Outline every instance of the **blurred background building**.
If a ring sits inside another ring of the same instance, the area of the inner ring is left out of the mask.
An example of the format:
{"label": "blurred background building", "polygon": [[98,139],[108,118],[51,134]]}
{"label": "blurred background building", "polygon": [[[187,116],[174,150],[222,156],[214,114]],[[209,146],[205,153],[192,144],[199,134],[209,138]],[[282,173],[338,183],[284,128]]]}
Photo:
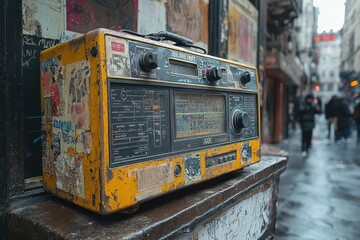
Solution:
{"label": "blurred background building", "polygon": [[348,97],[353,99],[359,97],[360,89],[359,83],[360,79],[360,20],[359,16],[360,12],[360,1],[356,0],[347,0],[345,4],[345,18],[343,27],[341,32],[342,34],[341,55],[340,68],[340,75],[341,79],[340,90]]}
{"label": "blurred background building", "polygon": [[263,110],[262,123],[263,133],[262,138],[264,142],[272,143],[281,141],[289,135],[289,125],[295,121],[295,106],[298,89],[302,84],[306,78],[302,64],[298,55],[298,32],[295,23],[295,19],[299,17],[302,13],[302,0],[269,0],[267,3],[267,25],[266,35],[259,38],[266,38],[266,53],[265,80],[263,84]]}
{"label": "blurred background building", "polygon": [[319,77],[317,81],[315,82],[313,87],[315,93],[315,97],[319,97],[322,101],[323,106],[334,95],[339,95],[340,73],[340,62],[341,42],[340,35],[331,31],[327,33],[324,32],[316,36],[315,39],[320,58],[319,59],[318,67]]}
{"label": "blurred background building", "polygon": [[298,43],[298,47],[297,52],[303,65],[304,72],[305,76],[303,81],[300,96],[311,90],[310,86],[319,78],[317,69],[318,59],[318,53],[314,39],[317,33],[317,24],[319,11],[313,4],[313,0],[303,0],[302,9],[302,13],[296,21],[296,29],[298,33],[298,37],[297,39]]}

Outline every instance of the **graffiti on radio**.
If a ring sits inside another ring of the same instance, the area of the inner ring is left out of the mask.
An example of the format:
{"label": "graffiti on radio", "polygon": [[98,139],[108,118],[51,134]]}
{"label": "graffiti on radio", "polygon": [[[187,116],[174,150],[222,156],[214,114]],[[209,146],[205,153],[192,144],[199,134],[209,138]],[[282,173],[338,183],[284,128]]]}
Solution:
{"label": "graffiti on radio", "polygon": [[55,119],[53,121],[53,127],[58,129],[62,130],[63,134],[64,133],[74,132],[73,126],[71,121],[67,121]]}

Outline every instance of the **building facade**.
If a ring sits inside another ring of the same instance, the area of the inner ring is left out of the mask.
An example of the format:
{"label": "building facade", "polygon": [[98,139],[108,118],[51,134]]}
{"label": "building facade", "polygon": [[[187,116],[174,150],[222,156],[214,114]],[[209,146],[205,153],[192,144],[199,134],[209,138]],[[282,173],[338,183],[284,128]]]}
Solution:
{"label": "building facade", "polygon": [[332,96],[338,94],[338,90],[340,82],[340,75],[339,77],[340,69],[340,62],[341,42],[340,35],[333,32],[323,33],[316,36],[315,39],[319,53],[319,65],[318,63],[319,78],[314,87],[315,92],[315,96],[321,98],[323,103],[329,101]]}
{"label": "building facade", "polygon": [[312,91],[313,80],[315,82],[318,78],[318,72],[317,68],[318,60],[318,53],[315,42],[315,37],[317,33],[317,29],[318,9],[313,6],[313,0],[303,0],[302,13],[296,21],[296,27],[298,30],[298,54],[303,65],[304,72],[305,76],[304,82],[301,83],[301,88],[298,89],[298,95],[303,95],[307,93]]}
{"label": "building facade", "polygon": [[351,98],[355,98],[359,96],[360,89],[359,85],[354,83],[360,80],[360,16],[359,18],[360,10],[360,1],[354,0],[347,0],[345,4],[345,19],[342,31],[341,57],[340,68],[341,86],[341,90],[346,96]]}
{"label": "building facade", "polygon": [[271,143],[279,142],[287,137],[289,133],[289,125],[293,125],[295,120],[294,111],[297,90],[303,80],[304,75],[301,62],[297,53],[297,33],[294,21],[301,14],[302,8],[302,1],[296,0],[278,1],[280,0],[269,0],[267,3],[267,20],[266,43],[266,53],[265,76],[263,95],[263,109],[262,128],[263,126],[262,137],[263,141]]}

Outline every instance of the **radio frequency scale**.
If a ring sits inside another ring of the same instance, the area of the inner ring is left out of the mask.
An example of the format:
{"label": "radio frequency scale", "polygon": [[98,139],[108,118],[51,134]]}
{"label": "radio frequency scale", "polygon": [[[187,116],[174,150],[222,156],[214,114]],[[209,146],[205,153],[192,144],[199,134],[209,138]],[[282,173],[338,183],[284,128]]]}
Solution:
{"label": "radio frequency scale", "polygon": [[43,139],[43,177],[45,190],[83,207],[102,214],[107,214],[132,207],[143,201],[183,187],[199,183],[227,173],[241,169],[260,160],[259,95],[256,69],[234,62],[187,50],[171,45],[105,29],[97,29],[72,40],[57,45],[41,53],[41,95]]}

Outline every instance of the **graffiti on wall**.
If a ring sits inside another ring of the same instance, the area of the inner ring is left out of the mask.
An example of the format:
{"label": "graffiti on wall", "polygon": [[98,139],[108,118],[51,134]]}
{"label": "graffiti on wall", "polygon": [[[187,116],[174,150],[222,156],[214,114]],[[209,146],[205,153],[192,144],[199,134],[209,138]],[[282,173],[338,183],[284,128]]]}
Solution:
{"label": "graffiti on wall", "polygon": [[230,18],[229,25],[228,50],[228,55],[230,59],[241,62],[247,64],[254,65],[256,64],[257,42],[257,10],[246,0],[231,0],[229,7],[229,14]]}
{"label": "graffiti on wall", "polygon": [[191,39],[195,42],[199,42],[208,45],[208,17],[209,1],[206,0],[186,1],[168,0],[166,4],[167,12],[167,30],[182,35]]}
{"label": "graffiti on wall", "polygon": [[61,65],[61,55],[57,58],[49,59],[41,63],[41,81],[42,101],[43,143],[43,171],[56,175],[56,184],[57,188],[66,192],[82,197],[84,197],[84,186],[83,165],[84,157],[90,154],[91,150],[90,116],[89,107],[89,79],[91,73],[88,60],[86,60],[66,65]]}
{"label": "graffiti on wall", "polygon": [[24,124],[25,136],[25,150],[24,154],[25,174],[25,178],[41,175],[41,133],[40,100],[39,102],[40,94],[40,84],[39,82],[40,70],[39,56],[41,51],[55,45],[59,42],[59,40],[23,34],[23,54],[22,59],[24,86],[24,110],[25,120]]}
{"label": "graffiti on wall", "polygon": [[274,198],[275,185],[274,181],[270,180],[262,185],[251,193],[244,199],[240,200],[231,207],[221,212],[221,214],[206,220],[196,226],[194,230],[181,236],[179,239],[183,240],[188,239],[207,239],[211,240],[222,239],[260,239],[271,223],[274,203],[273,204]]}
{"label": "graffiti on wall", "polygon": [[138,0],[66,0],[66,20],[67,30],[80,33],[85,33],[91,30],[101,27],[117,30],[125,28],[133,31],[137,31],[137,22]]}

